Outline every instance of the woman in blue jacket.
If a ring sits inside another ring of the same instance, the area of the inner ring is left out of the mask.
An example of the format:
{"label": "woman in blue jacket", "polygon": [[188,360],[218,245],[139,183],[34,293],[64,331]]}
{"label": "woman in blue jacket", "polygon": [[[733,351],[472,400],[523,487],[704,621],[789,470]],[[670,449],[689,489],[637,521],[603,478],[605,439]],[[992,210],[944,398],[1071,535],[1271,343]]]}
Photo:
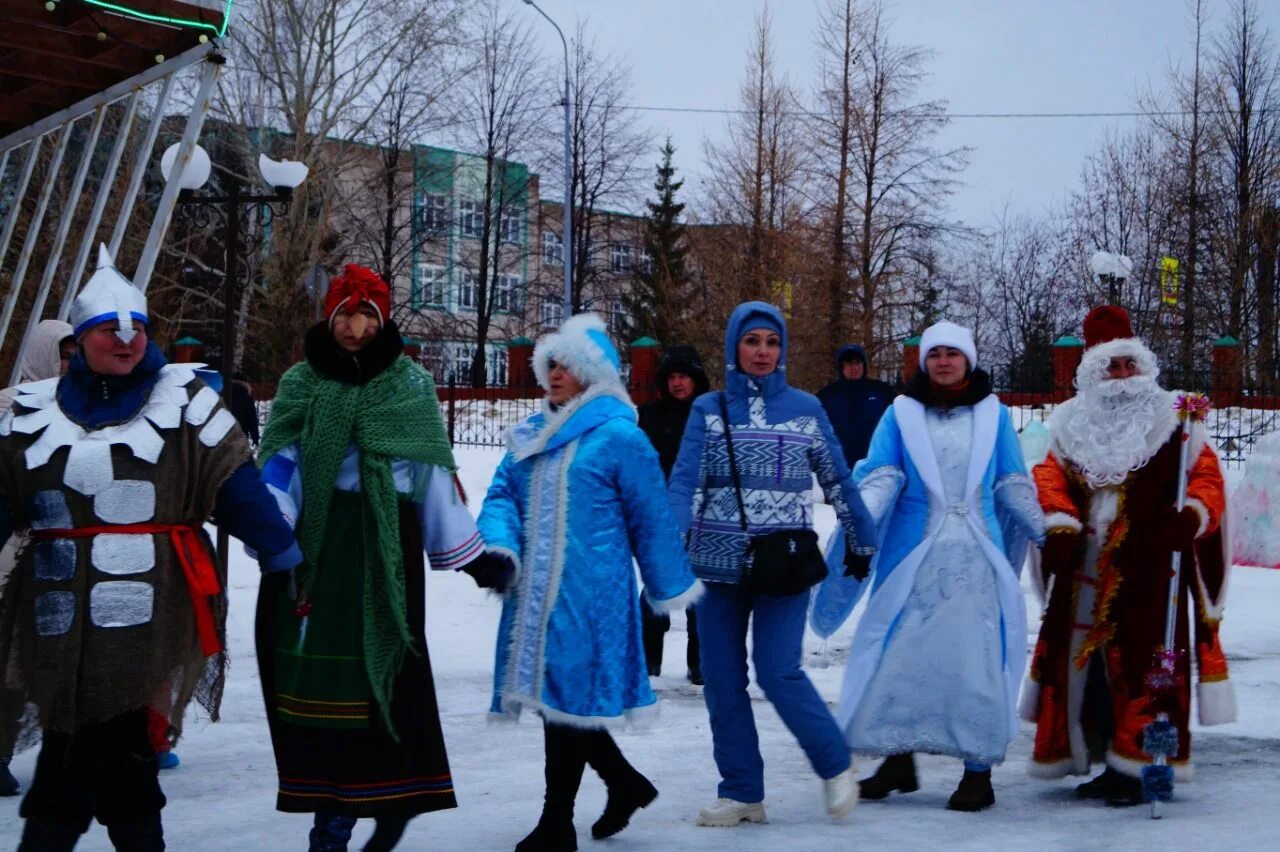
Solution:
{"label": "woman in blue jacket", "polygon": [[492,713],[513,719],[528,708],[544,719],[547,787],[543,812],[535,830],[516,847],[518,852],[577,849],[572,810],[585,765],[590,763],[609,788],[606,809],[591,831],[596,840],[624,829],[631,815],[657,797],[656,788],[624,758],[607,729],[654,714],[657,701],[648,681],[633,558],[639,566],[649,603],[658,613],[684,609],[701,594],[702,587],[692,574],[666,507],[664,479],[655,450],[636,424],[636,412],[620,379],[618,356],[598,316],[581,313],[541,340],[532,355],[538,383],[548,392],[542,411],[515,426],[477,522],[488,549],[510,556],[520,567],[505,597],[497,642]]}
{"label": "woman in blue jacket", "polygon": [[845,816],[857,803],[857,788],[851,773],[850,751],[826,705],[801,668],[801,647],[809,593],[780,596],[752,594],[740,589],[743,557],[750,537],[782,530],[812,527],[811,486],[815,475],[851,542],[849,564],[856,567],[872,554],[873,528],[852,481],[839,444],[817,398],[787,386],[785,371],[787,343],[786,327],[778,309],[764,302],[747,302],[733,311],[726,333],[726,402],[747,516],[743,528],[731,473],[719,392],[706,394],[695,401],[669,485],[669,499],[681,531],[688,533],[688,552],[695,573],[709,588],[698,608],[703,672],[716,761],[721,775],[717,801],[699,813],[699,824],[716,826],[765,821],[763,767],[748,691],[746,637],[749,620],[754,619],[752,656],[759,684],[803,749],[824,785],[826,807],[830,816]]}

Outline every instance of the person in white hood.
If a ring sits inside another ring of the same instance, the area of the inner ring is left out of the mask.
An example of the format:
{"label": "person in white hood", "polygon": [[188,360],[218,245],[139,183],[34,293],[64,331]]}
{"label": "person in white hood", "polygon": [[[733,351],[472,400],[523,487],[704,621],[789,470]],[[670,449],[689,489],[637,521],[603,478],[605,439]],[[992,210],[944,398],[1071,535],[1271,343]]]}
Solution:
{"label": "person in white hood", "polygon": [[[20,373],[22,383],[59,377],[67,371],[70,359],[76,348],[70,324],[57,320],[42,320],[37,326],[25,356]],[[16,730],[0,730],[0,796],[13,796],[19,792],[19,784],[9,771],[9,764],[13,753]],[[0,587],[2,587],[14,565],[21,541],[15,536],[0,550]],[[0,416],[11,408],[16,388],[0,389]],[[23,701],[22,694],[6,690],[0,693],[0,701]]]}

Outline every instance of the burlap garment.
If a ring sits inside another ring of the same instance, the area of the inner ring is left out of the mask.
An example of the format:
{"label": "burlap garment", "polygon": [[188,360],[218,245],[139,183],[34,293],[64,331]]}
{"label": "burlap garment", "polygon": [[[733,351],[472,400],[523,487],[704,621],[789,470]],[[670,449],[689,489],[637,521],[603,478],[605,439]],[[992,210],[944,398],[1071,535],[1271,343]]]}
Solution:
{"label": "burlap garment", "polygon": [[[69,733],[136,708],[153,707],[166,713],[180,732],[185,709],[193,696],[216,721],[226,665],[225,651],[206,657],[200,647],[186,577],[166,534],[32,540],[0,596],[0,671],[5,689],[21,691],[27,701],[25,725]],[[176,426],[154,430],[164,441],[155,464],[136,458],[128,446],[114,444],[110,447],[112,491],[89,496],[63,483],[71,447],[57,448],[47,462],[29,471],[23,452],[39,437],[14,431],[0,439],[0,492],[8,501],[17,531],[32,527],[97,527],[115,522],[200,525],[211,515],[219,486],[249,458],[249,445],[238,425],[227,428],[220,401],[209,410],[207,389],[198,423],[183,415]],[[218,636],[225,642],[225,576],[219,577],[223,592],[207,597]],[[197,378],[175,390],[191,399],[205,386]],[[146,486],[154,487],[154,506],[149,508]],[[212,553],[213,547],[201,529],[199,540]],[[0,717],[0,726],[14,722]]]}

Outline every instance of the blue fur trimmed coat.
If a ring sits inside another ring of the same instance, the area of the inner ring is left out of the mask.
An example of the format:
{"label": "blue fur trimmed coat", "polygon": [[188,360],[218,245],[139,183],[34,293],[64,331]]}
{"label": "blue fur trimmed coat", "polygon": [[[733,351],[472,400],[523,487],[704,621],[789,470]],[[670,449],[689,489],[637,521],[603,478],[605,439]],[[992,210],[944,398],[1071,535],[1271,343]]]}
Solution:
{"label": "blue fur trimmed coat", "polygon": [[812,485],[815,476],[855,551],[868,554],[874,550],[875,530],[845,463],[843,452],[818,398],[788,386],[785,374],[787,339],[783,317],[776,307],[762,302],[746,302],[733,311],[726,330],[725,353],[736,353],[737,341],[763,318],[782,330],[782,350],[777,370],[759,379],[737,370],[732,357],[727,358],[725,395],[747,515],[748,531],[741,530],[720,406],[721,393],[707,393],[695,400],[668,487],[671,510],[682,533],[689,532],[688,550],[695,575],[706,582],[740,583],[743,556],[749,537],[778,530],[813,528]]}
{"label": "blue fur trimmed coat", "polygon": [[512,429],[508,452],[498,468],[477,522],[488,549],[513,555],[519,566],[516,580],[506,594],[497,639],[492,712],[514,718],[524,708],[538,712],[547,720],[580,727],[605,727],[633,720],[656,707],[656,697],[650,686],[643,648],[635,560],[651,604],[656,611],[682,610],[701,594],[667,509],[663,474],[651,444],[636,424],[635,410],[621,386],[613,382],[594,385],[558,411],[537,413]]}

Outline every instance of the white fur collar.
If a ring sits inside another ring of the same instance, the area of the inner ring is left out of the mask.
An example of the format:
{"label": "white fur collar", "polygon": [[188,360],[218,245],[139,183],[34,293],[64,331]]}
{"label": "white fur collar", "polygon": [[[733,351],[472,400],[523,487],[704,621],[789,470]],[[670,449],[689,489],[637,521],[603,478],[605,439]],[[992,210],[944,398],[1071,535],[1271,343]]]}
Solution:
{"label": "white fur collar", "polygon": [[612,397],[626,403],[634,418],[636,409],[627,391],[618,382],[605,382],[593,385],[561,407],[553,411],[548,400],[544,397],[541,413],[545,419],[540,429],[531,434],[528,420],[519,424],[508,433],[507,445],[515,460],[520,461],[542,452],[552,438],[572,416],[593,400],[604,397]]}

